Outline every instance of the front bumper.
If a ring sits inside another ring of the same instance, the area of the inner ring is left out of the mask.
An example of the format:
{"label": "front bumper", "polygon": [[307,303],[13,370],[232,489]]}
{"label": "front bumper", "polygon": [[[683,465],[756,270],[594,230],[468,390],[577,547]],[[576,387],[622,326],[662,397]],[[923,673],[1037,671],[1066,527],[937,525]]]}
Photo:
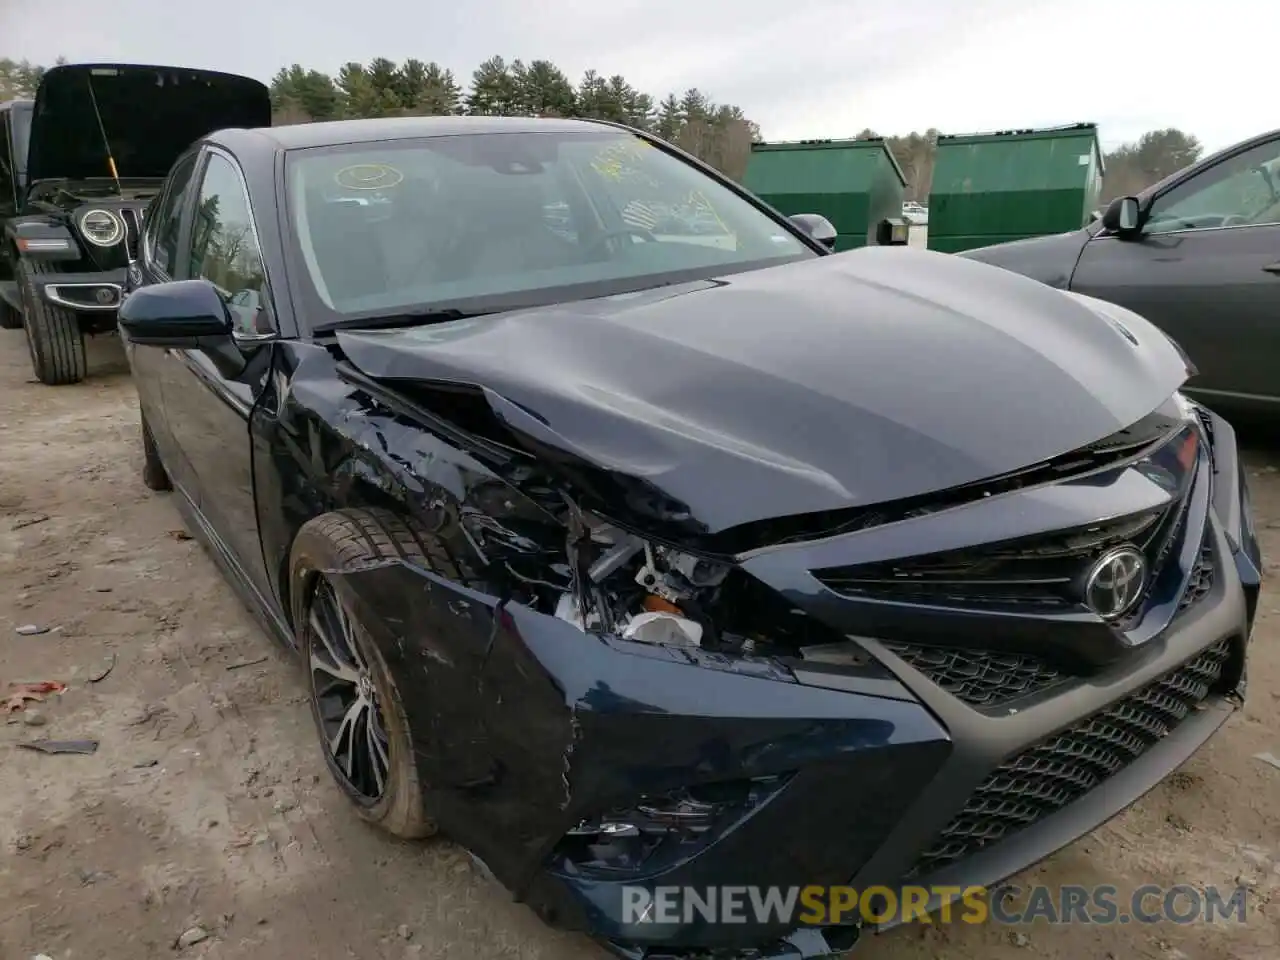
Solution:
{"label": "front bumper", "polygon": [[[658,888],[950,885],[992,885],[1055,851],[1130,805],[1195,751],[1225,720],[1243,694],[1244,661],[1259,589],[1261,564],[1232,427],[1205,412],[1212,449],[1197,460],[1182,542],[1144,619],[1123,638],[1104,625],[1091,630],[1075,612],[1035,620],[912,608],[907,626],[921,635],[1000,639],[1025,649],[1077,642],[1087,671],[1004,709],[978,709],[950,694],[877,637],[903,622],[904,608],[885,613],[882,623],[811,575],[856,553],[892,557],[920,547],[911,522],[757,553],[742,560],[743,568],[833,634],[846,637],[847,661],[754,661],[587,637],[571,624],[460,586],[405,564],[337,575],[337,585],[355,605],[398,676],[423,782],[431,785],[431,810],[447,833],[471,850],[500,881],[554,925],[591,932],[627,956],[654,958],[759,948],[758,957],[810,957],[847,948],[859,934],[855,927],[797,929],[794,920],[716,924],[695,913],[673,923],[627,922],[623,886]],[[1015,828],[1002,824],[987,843],[976,842],[973,801],[1028,758],[1086,724],[1146,704],[1144,736],[1103,744],[1119,768]],[[765,783],[697,842],[670,850],[638,869],[585,866],[566,853],[566,834],[607,811],[634,810],[691,785]],[[1036,488],[928,516],[919,525],[941,540],[991,536],[992,525],[1040,522],[1050,531],[1085,504],[1108,517],[1145,506],[1155,489],[1139,475],[1123,470],[1111,481]],[[1211,585],[1184,603],[1204,550],[1213,567]],[[423,625],[407,637],[403,623]]]}
{"label": "front bumper", "polygon": [[79,312],[109,313],[118,310],[126,285],[127,269],[121,268],[112,270],[77,273],[55,273],[39,274],[33,277],[34,284],[40,296],[50,304]]}

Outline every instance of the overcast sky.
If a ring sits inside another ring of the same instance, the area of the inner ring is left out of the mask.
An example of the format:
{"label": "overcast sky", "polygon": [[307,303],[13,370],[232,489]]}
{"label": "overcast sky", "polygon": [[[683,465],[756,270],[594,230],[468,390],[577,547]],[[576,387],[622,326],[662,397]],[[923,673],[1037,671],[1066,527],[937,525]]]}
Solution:
{"label": "overcast sky", "polygon": [[766,139],[851,136],[866,126],[887,134],[934,127],[954,133],[1094,121],[1100,124],[1104,145],[1111,146],[1153,128],[1176,126],[1196,135],[1212,150],[1276,125],[1274,49],[1280,23],[1280,7],[1265,0],[817,0],[307,0],[0,0],[0,55],[48,63],[55,59],[173,63],[246,73],[267,81],[279,66],[294,62],[333,73],[342,62],[380,57],[437,60],[465,81],[476,64],[490,56],[552,60],[576,81],[587,68],[624,75],[633,85],[656,96],[697,85],[716,100],[738,104],[762,126]]}

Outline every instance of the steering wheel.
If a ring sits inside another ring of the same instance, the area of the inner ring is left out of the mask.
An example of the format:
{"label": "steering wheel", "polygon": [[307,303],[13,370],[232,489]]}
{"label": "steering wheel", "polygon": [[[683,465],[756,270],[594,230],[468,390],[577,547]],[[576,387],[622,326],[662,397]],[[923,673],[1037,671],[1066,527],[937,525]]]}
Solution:
{"label": "steering wheel", "polygon": [[610,241],[616,238],[632,236],[641,238],[644,242],[657,242],[657,238],[652,231],[642,227],[624,226],[624,227],[603,232],[589,245],[586,251],[587,255],[593,255]]}
{"label": "steering wheel", "polygon": [[1224,216],[1220,225],[1222,227],[1228,227],[1238,225],[1246,225],[1252,222],[1245,215],[1233,214]]}

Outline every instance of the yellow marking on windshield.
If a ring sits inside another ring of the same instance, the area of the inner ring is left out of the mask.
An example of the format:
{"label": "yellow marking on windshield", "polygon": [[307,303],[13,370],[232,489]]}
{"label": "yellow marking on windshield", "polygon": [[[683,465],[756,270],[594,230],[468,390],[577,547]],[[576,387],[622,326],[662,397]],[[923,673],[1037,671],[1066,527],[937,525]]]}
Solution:
{"label": "yellow marking on windshield", "polygon": [[379,162],[356,164],[343,168],[335,173],[334,180],[341,187],[352,190],[375,190],[392,188],[400,184],[404,179],[404,174],[388,164]]}
{"label": "yellow marking on windshield", "polygon": [[614,180],[620,180],[628,176],[643,175],[641,170],[633,162],[639,160],[645,150],[652,150],[652,145],[640,139],[629,139],[624,141],[608,144],[596,153],[591,162],[591,166],[600,176]]}
{"label": "yellow marking on windshield", "polygon": [[695,189],[690,194],[687,201],[692,208],[704,210],[712,216],[727,235],[737,236],[724,222],[713,205],[701,191]]}

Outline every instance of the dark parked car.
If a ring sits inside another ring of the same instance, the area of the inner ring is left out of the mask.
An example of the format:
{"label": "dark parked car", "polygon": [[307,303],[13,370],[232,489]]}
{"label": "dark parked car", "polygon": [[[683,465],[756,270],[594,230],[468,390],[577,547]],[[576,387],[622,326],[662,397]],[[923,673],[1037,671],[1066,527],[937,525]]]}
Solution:
{"label": "dark parked car", "polygon": [[[992,883],[1038,860],[1124,808],[1197,750],[1238,704],[1259,587],[1259,556],[1232,426],[1180,396],[1187,367],[1173,343],[1139,317],[978,263],[925,251],[869,248],[838,255],[719,175],[658,140],[609,124],[562,120],[411,118],[216,133],[180,158],[142,238],[139,286],[119,315],[140,399],[147,485],[166,489],[272,635],[299,655],[328,768],[360,816],[404,838],[446,832],[551,924],[588,931],[627,957],[692,956],[707,948],[760,948],[752,957],[815,957],[852,944],[858,927],[797,928],[796,917],[743,923],[628,921],[621,888],[630,885]],[[634,203],[659,208],[697,189],[735,242],[656,235],[623,219]],[[378,190],[384,204],[343,203],[335,184],[352,197]]]}
{"label": "dark parked car", "polygon": [[[15,100],[0,103],[0,224],[16,215],[20,196],[25,182],[27,145],[33,103],[28,100]],[[0,295],[0,328],[16,329],[21,327],[21,313]],[[10,258],[0,254],[0,294],[7,285],[13,282],[13,265]]]}
{"label": "dark parked car", "polygon": [[57,385],[79,382],[86,374],[84,335],[114,331],[130,245],[136,247],[141,217],[179,153],[211,130],[231,126],[257,127],[270,124],[269,90],[258,81],[234,75],[164,66],[78,64],[53,67],[43,77],[31,112],[11,114],[10,123],[30,140],[29,148],[13,151],[19,162],[9,205],[0,198],[0,319],[5,327],[24,327],[35,373],[40,382]]}
{"label": "dark parked car", "polygon": [[1280,413],[1280,379],[1274,372],[1280,352],[1280,152],[1280,131],[1274,131],[1221,151],[1165,179],[1135,197],[1116,198],[1100,218],[1079,231],[966,251],[961,255],[1010,269],[1058,287],[1097,297],[1138,312],[1169,334],[1186,351],[1198,372],[1186,391],[1217,407]]}

